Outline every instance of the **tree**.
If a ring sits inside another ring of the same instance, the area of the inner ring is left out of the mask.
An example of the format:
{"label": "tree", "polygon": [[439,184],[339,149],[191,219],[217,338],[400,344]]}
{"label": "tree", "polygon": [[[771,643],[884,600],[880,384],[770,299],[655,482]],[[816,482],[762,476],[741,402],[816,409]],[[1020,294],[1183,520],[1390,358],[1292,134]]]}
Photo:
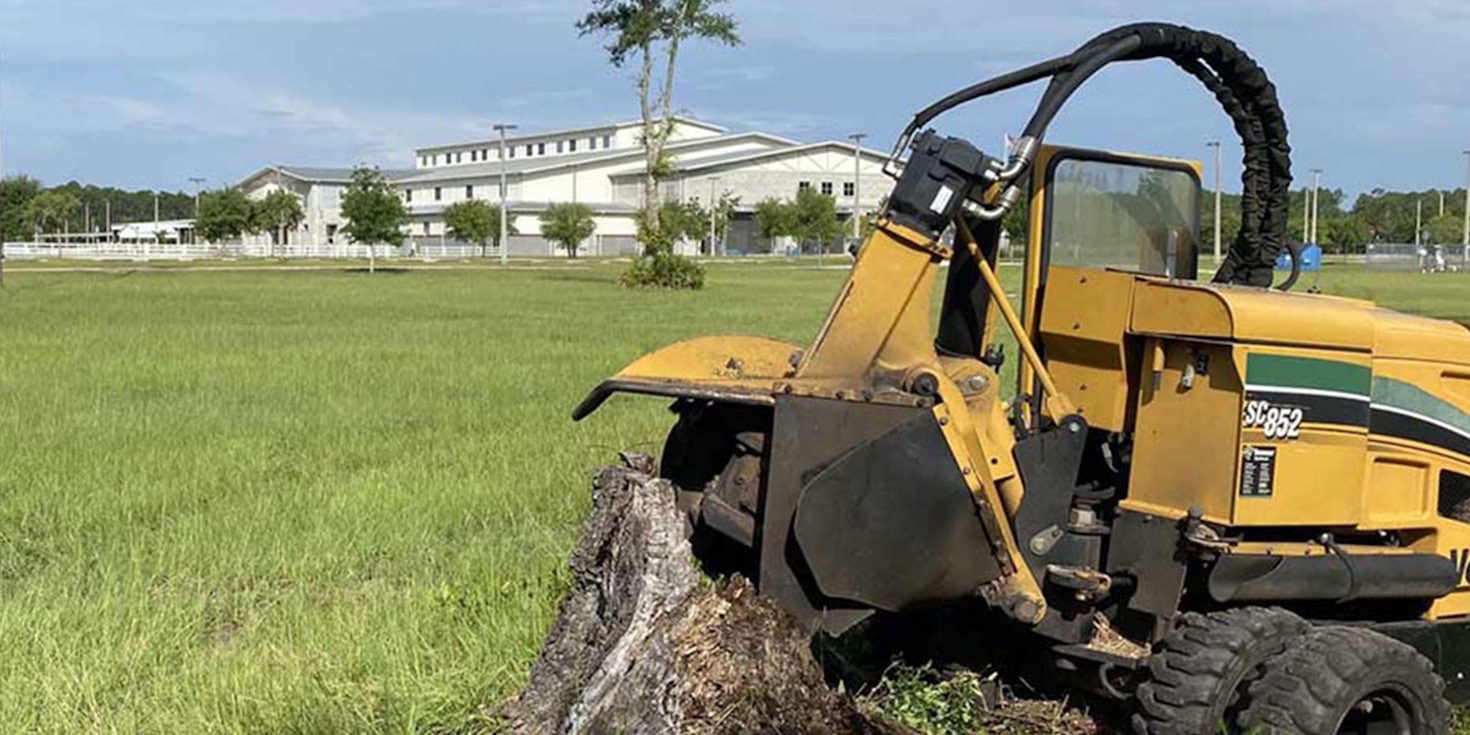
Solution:
{"label": "tree", "polygon": [[[630,60],[637,64],[636,82],[642,126],[642,142],[645,154],[643,218],[647,228],[658,228],[660,202],[658,179],[671,168],[664,151],[675,127],[673,97],[678,56],[683,43],[690,39],[708,39],[731,46],[741,43],[733,16],[713,11],[723,0],[593,0],[593,9],[575,25],[582,36],[595,35],[608,39],[605,47],[612,65],[621,70]],[[655,252],[671,245],[671,238],[657,229],[648,229],[645,234],[645,252]],[[655,61],[661,62],[663,69],[661,76],[655,74]]]}
{"label": "tree", "polygon": [[235,239],[248,232],[257,232],[255,209],[251,202],[241,190],[230,188],[201,193],[195,225],[195,230],[199,237],[207,242],[217,242]]}
{"label": "tree", "polygon": [[792,234],[802,243],[815,245],[818,253],[825,253],[829,244],[840,240],[844,230],[836,212],[835,200],[812,189],[807,188],[799,190],[795,201],[792,205],[791,222]]}
{"label": "tree", "polygon": [[6,177],[0,181],[0,243],[9,240],[26,240],[33,236],[35,228],[28,218],[27,208],[30,203],[43,190],[40,182],[28,176],[19,175]]}
{"label": "tree", "polygon": [[1428,220],[1425,225],[1430,243],[1441,245],[1461,244],[1463,235],[1463,222],[1461,217],[1446,214]]}
{"label": "tree", "polygon": [[[446,226],[453,237],[479,246],[482,258],[486,253],[487,243],[492,242],[500,246],[500,209],[483,200],[472,199],[455,203],[444,210],[443,214]],[[519,234],[512,221],[508,229],[508,234],[515,235]]]}
{"label": "tree", "polygon": [[717,243],[724,243],[728,235],[729,228],[734,212],[741,198],[726,190],[716,200],[710,210],[710,215],[712,222],[713,242],[710,243],[711,255],[721,255],[723,248],[717,248]]}
{"label": "tree", "polygon": [[284,244],[286,240],[286,231],[296,229],[306,217],[298,196],[289,191],[277,189],[253,204],[253,219],[254,229],[270,231],[273,244]]}
{"label": "tree", "polygon": [[81,206],[79,200],[70,193],[54,190],[48,190],[35,195],[28,203],[24,211],[24,218],[34,226],[36,232],[55,231],[69,228],[69,219]]}
{"label": "tree", "polygon": [[541,231],[543,237],[565,248],[571,258],[575,258],[582,243],[595,232],[596,225],[591,208],[583,204],[575,203],[559,203],[552,205],[540,215]]}
{"label": "tree", "polygon": [[342,196],[341,208],[343,217],[348,220],[341,230],[354,241],[368,245],[370,257],[370,273],[375,272],[376,256],[375,246],[380,243],[396,247],[401,246],[405,238],[403,229],[411,220],[402,198],[392,187],[380,169],[360,166],[354,169],[351,182]]}
{"label": "tree", "polygon": [[792,236],[795,232],[793,208],[785,202],[775,198],[767,198],[756,205],[755,217],[759,236],[767,239],[770,249],[774,251],[774,242],[776,238]]}

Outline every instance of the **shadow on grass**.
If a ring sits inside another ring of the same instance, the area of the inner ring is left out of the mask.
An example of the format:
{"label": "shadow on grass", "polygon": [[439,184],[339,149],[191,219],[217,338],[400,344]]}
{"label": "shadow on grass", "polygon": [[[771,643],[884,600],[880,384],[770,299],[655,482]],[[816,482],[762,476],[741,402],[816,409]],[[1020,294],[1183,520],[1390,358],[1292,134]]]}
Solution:
{"label": "shadow on grass", "polygon": [[390,267],[380,266],[375,269],[371,269],[367,267],[352,267],[343,269],[343,272],[349,273],[372,274],[376,273],[399,274],[404,274],[409,273],[414,269],[402,267]]}

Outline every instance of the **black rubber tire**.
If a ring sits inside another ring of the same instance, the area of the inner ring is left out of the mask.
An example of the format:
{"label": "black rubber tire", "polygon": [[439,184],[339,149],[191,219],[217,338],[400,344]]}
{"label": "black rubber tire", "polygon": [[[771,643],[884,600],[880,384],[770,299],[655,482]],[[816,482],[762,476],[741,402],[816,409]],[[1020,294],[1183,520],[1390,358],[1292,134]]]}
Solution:
{"label": "black rubber tire", "polygon": [[1175,629],[1161,641],[1146,663],[1145,679],[1136,692],[1137,709],[1132,721],[1138,735],[1209,735],[1222,731],[1222,724],[1232,732],[1235,718],[1244,708],[1249,685],[1264,671],[1267,662],[1285,651],[1311,629],[1310,624],[1291,612],[1278,608],[1246,607],[1203,614],[1187,612],[1179,617]]}
{"label": "black rubber tire", "polygon": [[[1393,733],[1397,735],[1445,735],[1449,730],[1450,707],[1444,696],[1444,683],[1428,659],[1406,644],[1365,628],[1333,626],[1315,629],[1300,644],[1268,666],[1268,672],[1252,685],[1250,705],[1241,718],[1242,731],[1271,735],[1335,735],[1339,733]],[[1361,719],[1373,714],[1395,718],[1368,730]],[[1371,697],[1376,704],[1368,715],[1359,709],[1359,703]]]}

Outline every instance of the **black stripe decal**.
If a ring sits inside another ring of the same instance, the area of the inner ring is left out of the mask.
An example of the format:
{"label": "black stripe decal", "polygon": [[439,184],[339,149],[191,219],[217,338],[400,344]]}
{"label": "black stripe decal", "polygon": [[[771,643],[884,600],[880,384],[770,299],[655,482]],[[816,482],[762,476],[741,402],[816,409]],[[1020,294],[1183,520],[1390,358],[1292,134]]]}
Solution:
{"label": "black stripe decal", "polygon": [[1470,455],[1470,438],[1423,419],[1374,407],[1372,412],[1371,433],[1400,438],[1438,447],[1463,455]]}

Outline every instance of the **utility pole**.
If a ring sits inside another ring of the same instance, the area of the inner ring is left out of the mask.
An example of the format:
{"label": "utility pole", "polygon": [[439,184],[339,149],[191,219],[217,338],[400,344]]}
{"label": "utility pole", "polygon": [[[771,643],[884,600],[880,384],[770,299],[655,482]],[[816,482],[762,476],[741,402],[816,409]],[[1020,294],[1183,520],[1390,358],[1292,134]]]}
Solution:
{"label": "utility pole", "polygon": [[198,215],[200,196],[202,185],[206,180],[204,177],[190,177],[188,180],[193,183],[196,190],[195,195],[195,201],[194,216],[197,220]]}
{"label": "utility pole", "polygon": [[498,153],[500,164],[500,258],[502,266],[508,265],[508,225],[507,200],[508,196],[507,179],[507,165],[506,132],[517,129],[516,124],[494,124],[493,129],[499,133],[499,146]]}
{"label": "utility pole", "polygon": [[1322,169],[1314,168],[1310,170],[1313,176],[1311,200],[1312,213],[1311,217],[1310,240],[1311,244],[1316,244],[1318,236],[1319,206],[1319,182]]}
{"label": "utility pole", "polygon": [[1217,140],[1208,142],[1207,147],[1215,150],[1214,169],[1214,186],[1215,190],[1214,209],[1214,253],[1215,263],[1218,268],[1222,260],[1222,196],[1221,179],[1222,157],[1221,143]]}
{"label": "utility pole", "polygon": [[863,133],[855,133],[848,136],[854,145],[854,193],[852,209],[853,233],[853,241],[857,245],[861,238],[861,145],[867,134]]}

